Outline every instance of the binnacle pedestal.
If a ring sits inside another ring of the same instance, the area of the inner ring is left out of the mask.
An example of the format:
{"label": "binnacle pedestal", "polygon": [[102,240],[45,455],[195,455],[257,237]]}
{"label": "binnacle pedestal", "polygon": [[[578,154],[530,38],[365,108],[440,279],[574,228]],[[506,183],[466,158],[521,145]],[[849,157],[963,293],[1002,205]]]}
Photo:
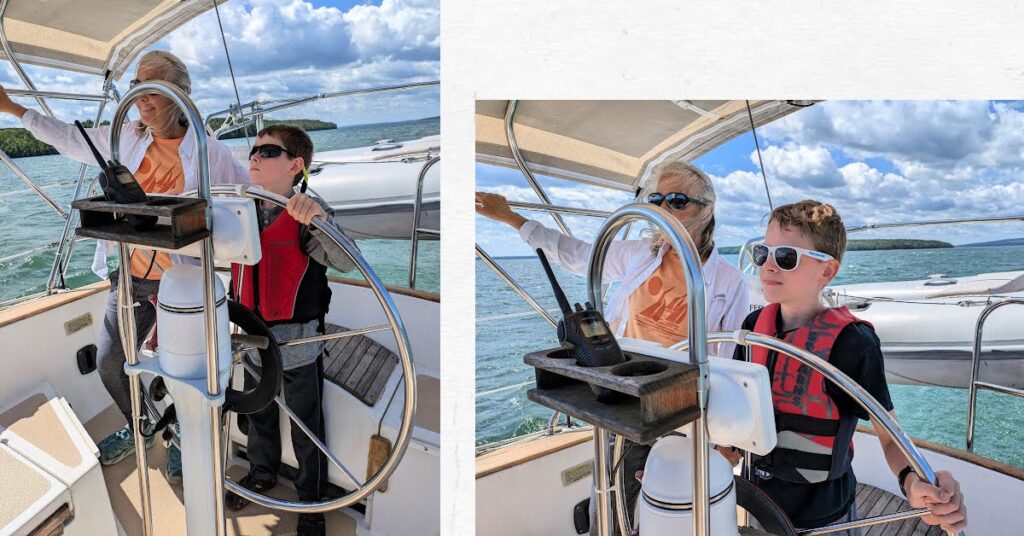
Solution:
{"label": "binnacle pedestal", "polygon": [[[651,443],[661,436],[699,418],[700,411],[698,391],[700,371],[698,366],[653,357],[629,351],[624,352],[626,362],[604,367],[580,367],[562,347],[531,353],[524,356],[524,361],[535,368],[537,387],[527,392],[530,400],[593,425],[595,456],[594,485],[598,500],[594,503],[599,536],[611,535],[611,515],[608,497],[611,464],[609,459],[610,433],[615,433],[638,443]],[[617,394],[606,402],[598,401],[590,385],[603,387]]]}

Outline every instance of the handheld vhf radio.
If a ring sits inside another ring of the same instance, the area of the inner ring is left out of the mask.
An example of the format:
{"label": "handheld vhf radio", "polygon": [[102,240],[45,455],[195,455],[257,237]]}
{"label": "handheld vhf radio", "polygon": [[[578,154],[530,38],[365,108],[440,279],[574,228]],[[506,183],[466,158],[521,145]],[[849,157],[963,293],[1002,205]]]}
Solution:
{"label": "handheld vhf radio", "polygon": [[[94,156],[101,170],[97,179],[104,193],[108,199],[120,204],[145,203],[148,197],[127,167],[114,160],[105,161],[87,134],[82,124],[76,120],[74,124],[78,128]],[[136,230],[143,231],[152,229],[159,219],[155,216],[126,215],[127,220]]]}
{"label": "handheld vhf radio", "polygon": [[[560,345],[574,357],[577,365],[583,367],[595,367],[613,365],[625,362],[625,358],[601,313],[588,301],[585,306],[575,303],[575,310],[571,308],[567,299],[556,279],[545,255],[541,249],[536,250],[552,288],[553,292],[563,315],[557,326],[557,334]],[[617,393],[602,387],[590,385],[600,402],[610,402],[616,398]]]}

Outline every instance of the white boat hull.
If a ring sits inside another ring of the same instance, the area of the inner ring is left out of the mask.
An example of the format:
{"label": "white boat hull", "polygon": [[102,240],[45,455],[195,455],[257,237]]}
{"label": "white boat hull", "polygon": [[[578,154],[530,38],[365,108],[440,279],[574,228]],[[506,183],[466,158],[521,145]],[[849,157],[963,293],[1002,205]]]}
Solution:
{"label": "white boat hull", "polygon": [[[383,162],[377,159],[419,151],[433,150],[439,148],[439,137],[433,136],[400,143],[402,147],[388,151],[374,151],[374,147],[367,147],[317,153],[313,159],[319,169],[310,179],[310,185],[335,211],[337,221],[354,238],[411,238],[417,182],[425,161],[421,159],[405,163],[400,160]],[[424,178],[420,228],[438,229],[440,218],[440,163],[429,168]]]}
{"label": "white boat hull", "polygon": [[[856,317],[871,322],[882,344],[887,380],[891,383],[966,388],[969,382],[976,325],[979,316],[989,303],[1006,298],[1024,298],[1024,291],[1016,290],[1024,276],[1024,272],[1005,272],[958,278],[847,285],[828,287],[837,305],[846,305]],[[984,326],[979,379],[1017,388],[1024,387],[1024,308],[1012,305],[991,314]],[[751,299],[758,307],[764,304],[761,292],[755,281],[751,281]]]}

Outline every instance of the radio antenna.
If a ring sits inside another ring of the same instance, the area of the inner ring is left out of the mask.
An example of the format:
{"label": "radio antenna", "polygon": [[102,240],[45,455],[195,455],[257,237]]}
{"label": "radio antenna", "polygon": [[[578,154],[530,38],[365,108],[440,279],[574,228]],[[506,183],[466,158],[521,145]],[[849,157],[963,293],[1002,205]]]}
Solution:
{"label": "radio antenna", "polygon": [[536,252],[541,262],[553,290],[553,292],[563,314],[567,315],[572,313],[572,309],[563,291],[559,285],[543,250],[538,248]]}
{"label": "radio antenna", "polygon": [[82,124],[76,119],[74,123],[81,133],[93,154],[100,168],[106,171],[108,168],[102,156],[99,152],[86,132]]}

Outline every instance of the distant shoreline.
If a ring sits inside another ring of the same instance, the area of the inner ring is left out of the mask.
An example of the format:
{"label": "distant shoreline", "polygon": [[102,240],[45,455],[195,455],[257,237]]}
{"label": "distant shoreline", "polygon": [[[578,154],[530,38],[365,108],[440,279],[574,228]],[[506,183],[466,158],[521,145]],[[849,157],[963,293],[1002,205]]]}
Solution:
{"label": "distant shoreline", "polygon": [[[307,119],[288,119],[284,120],[264,120],[264,126],[281,125],[297,126],[308,132],[324,130],[333,130],[338,128],[335,123],[317,120]],[[257,133],[256,125],[250,125],[244,129],[238,129],[228,133],[220,137],[221,140],[230,139],[239,139],[247,136],[254,137]],[[223,125],[225,118],[215,118],[210,121],[208,125],[214,132]]]}
{"label": "distant shoreline", "polygon": [[[55,148],[34,138],[25,128],[0,128],[0,148],[12,158],[21,158],[54,155],[59,154]],[[378,123],[339,126],[333,122],[305,119],[267,120],[265,125],[280,124],[288,124],[303,127],[306,131],[337,130],[357,129],[382,125],[389,125],[437,120],[439,116],[433,116],[418,119]],[[240,129],[221,137],[221,139],[235,139],[244,137],[244,132]],[[223,118],[216,118],[210,122],[211,129],[216,130],[223,122]],[[249,136],[254,136],[256,132],[254,126],[249,126]],[[92,120],[82,122],[88,128],[92,126]],[[101,124],[109,124],[108,120]]]}

